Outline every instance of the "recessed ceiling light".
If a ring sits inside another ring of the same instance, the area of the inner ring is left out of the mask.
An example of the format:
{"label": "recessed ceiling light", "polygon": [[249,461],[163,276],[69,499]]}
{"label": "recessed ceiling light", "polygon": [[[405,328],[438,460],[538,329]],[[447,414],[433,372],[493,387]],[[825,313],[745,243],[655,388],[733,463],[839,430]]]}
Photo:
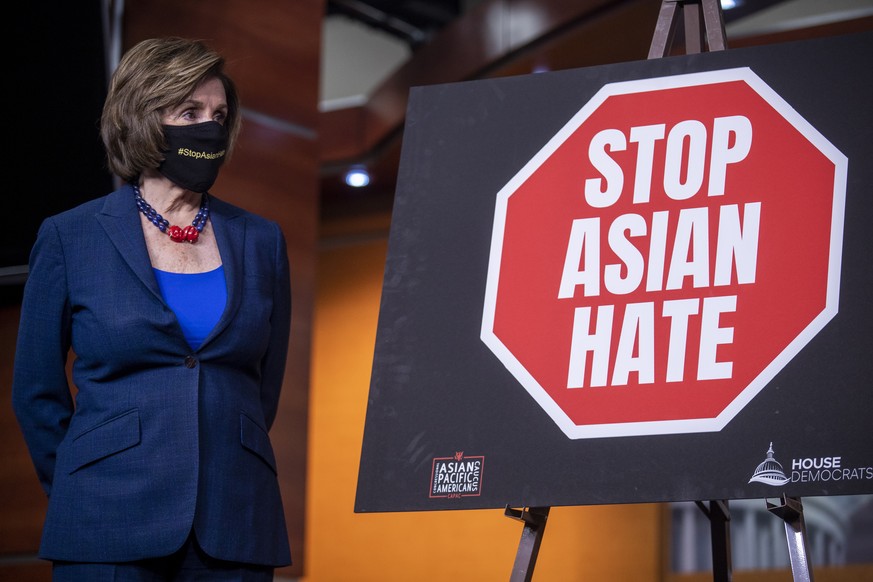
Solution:
{"label": "recessed ceiling light", "polygon": [[349,186],[357,188],[367,186],[370,181],[370,177],[365,168],[356,167],[351,169],[346,173],[345,182]]}

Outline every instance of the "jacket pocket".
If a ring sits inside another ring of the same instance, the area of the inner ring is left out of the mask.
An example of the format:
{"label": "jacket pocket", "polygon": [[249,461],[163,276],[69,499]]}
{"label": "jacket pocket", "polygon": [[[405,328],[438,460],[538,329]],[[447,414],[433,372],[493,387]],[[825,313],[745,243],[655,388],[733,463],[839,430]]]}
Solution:
{"label": "jacket pocket", "polygon": [[133,409],[88,429],[74,438],[69,449],[69,472],[72,473],[86,465],[134,446],[140,443],[141,437],[140,422],[138,410]]}
{"label": "jacket pocket", "polygon": [[240,435],[242,446],[258,456],[269,466],[273,473],[276,473],[276,463],[270,440],[266,430],[259,425],[256,421],[243,412],[240,415],[240,426],[241,430]]}

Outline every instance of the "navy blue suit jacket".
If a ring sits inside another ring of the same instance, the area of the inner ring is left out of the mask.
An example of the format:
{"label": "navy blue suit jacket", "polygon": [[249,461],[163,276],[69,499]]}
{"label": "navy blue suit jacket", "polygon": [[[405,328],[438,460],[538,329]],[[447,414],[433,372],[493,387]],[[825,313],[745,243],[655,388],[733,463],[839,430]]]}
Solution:
{"label": "navy blue suit jacket", "polygon": [[[275,566],[290,564],[290,552],[269,430],[275,417],[286,361],[290,324],[290,281],[285,240],[278,225],[211,196],[210,216],[227,280],[227,305],[218,323],[196,351],[188,345],[175,315],[162,298],[151,266],[132,189],[124,185],[120,190],[43,221],[33,250],[23,303],[14,371],[13,405],[49,504],[39,553],[44,559],[82,561],[125,561],[170,554],[181,547],[193,528],[202,547],[214,558]],[[66,359],[72,347],[72,394],[67,381]]]}

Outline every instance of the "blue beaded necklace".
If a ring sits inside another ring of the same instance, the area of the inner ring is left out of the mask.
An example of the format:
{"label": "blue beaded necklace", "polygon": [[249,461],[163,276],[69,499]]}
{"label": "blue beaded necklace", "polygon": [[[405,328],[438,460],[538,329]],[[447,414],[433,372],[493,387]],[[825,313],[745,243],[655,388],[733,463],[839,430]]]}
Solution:
{"label": "blue beaded necklace", "polygon": [[200,209],[195,216],[191,225],[183,227],[172,225],[150,205],[142,197],[138,185],[133,184],[134,195],[136,204],[141,213],[162,232],[166,233],[175,242],[183,242],[196,243],[209,217],[208,198],[207,193],[203,193]]}

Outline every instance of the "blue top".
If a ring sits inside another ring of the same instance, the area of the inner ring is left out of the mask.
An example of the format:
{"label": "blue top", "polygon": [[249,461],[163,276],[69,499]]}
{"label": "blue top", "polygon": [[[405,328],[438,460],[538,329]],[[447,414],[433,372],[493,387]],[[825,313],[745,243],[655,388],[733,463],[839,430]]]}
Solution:
{"label": "blue top", "polygon": [[176,273],[164,271],[154,268],[157,283],[166,302],[176,315],[186,340],[194,350],[198,349],[204,340],[217,323],[225,309],[227,294],[223,265],[214,270],[200,273]]}

